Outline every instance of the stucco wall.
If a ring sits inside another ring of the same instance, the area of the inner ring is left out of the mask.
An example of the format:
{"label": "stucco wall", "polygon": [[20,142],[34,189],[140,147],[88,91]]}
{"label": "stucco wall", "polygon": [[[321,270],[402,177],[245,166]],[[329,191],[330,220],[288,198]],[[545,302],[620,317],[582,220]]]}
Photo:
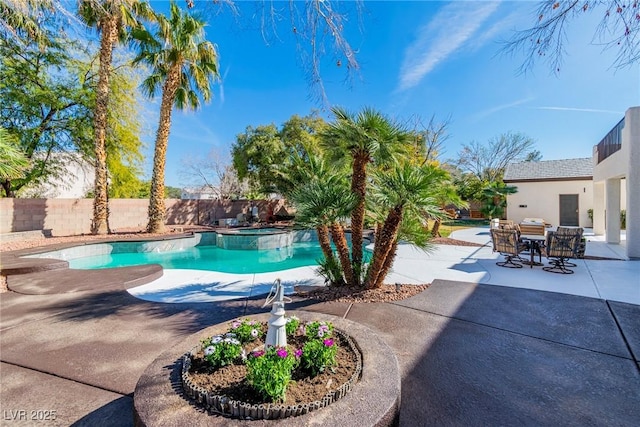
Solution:
{"label": "stucco wall", "polygon": [[[546,222],[555,226],[559,225],[559,195],[572,194],[578,194],[579,225],[583,227],[591,227],[591,221],[588,217],[587,210],[593,207],[593,186],[591,180],[577,180],[573,181],[553,181],[508,183],[518,188],[518,193],[507,196],[507,219],[512,220],[518,223],[527,217],[543,218]],[[523,208],[518,206],[527,205]]]}
{"label": "stucco wall", "polygon": [[[93,212],[93,199],[23,199],[1,198],[0,203],[0,233],[39,230],[50,230],[53,236],[89,234]],[[276,212],[284,202],[280,200],[268,201],[251,201],[245,200],[235,201],[166,199],[166,225],[215,225],[217,220],[225,218],[236,218],[239,213],[248,213],[252,205],[258,205],[260,220],[265,221],[269,213]],[[111,231],[117,231],[123,229],[136,229],[143,228],[147,222],[148,199],[111,199],[109,203],[110,215],[109,220]]]}

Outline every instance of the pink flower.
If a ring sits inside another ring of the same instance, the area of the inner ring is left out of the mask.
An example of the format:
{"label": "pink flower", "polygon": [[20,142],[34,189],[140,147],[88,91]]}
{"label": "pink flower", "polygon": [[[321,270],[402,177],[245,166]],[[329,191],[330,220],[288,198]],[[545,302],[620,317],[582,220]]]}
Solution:
{"label": "pink flower", "polygon": [[256,350],[251,353],[252,356],[256,358],[259,357],[263,356],[265,353],[264,351],[260,350]]}
{"label": "pink flower", "polygon": [[334,340],[332,339],[327,339],[323,341],[324,345],[328,347],[330,347],[334,345]]}
{"label": "pink flower", "polygon": [[242,324],[238,321],[234,321],[232,324],[232,328],[235,329],[239,328],[241,325]]}
{"label": "pink flower", "polygon": [[288,353],[286,349],[284,348],[279,348],[276,352],[277,355],[282,358],[286,358],[288,355]]}
{"label": "pink flower", "polygon": [[303,353],[302,349],[296,349],[294,352],[294,356],[297,358],[300,358],[301,357]]}

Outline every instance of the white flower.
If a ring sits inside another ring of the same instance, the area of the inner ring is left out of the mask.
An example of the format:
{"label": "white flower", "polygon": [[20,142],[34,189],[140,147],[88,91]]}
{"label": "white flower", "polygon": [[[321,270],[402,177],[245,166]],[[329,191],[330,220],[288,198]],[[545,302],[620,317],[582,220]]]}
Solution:
{"label": "white flower", "polygon": [[207,356],[212,354],[215,353],[216,348],[214,347],[216,346],[209,346],[204,350],[204,354]]}
{"label": "white flower", "polygon": [[211,341],[212,344],[216,344],[222,342],[222,337],[218,335],[218,336],[213,337]]}
{"label": "white flower", "polygon": [[258,331],[257,329],[253,329],[251,332],[252,337],[254,337],[254,338],[258,336]]}

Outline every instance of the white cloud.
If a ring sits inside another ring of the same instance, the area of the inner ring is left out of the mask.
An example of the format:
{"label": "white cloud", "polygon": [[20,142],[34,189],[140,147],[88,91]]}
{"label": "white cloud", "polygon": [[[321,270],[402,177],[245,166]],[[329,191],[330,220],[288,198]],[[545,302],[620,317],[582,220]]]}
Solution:
{"label": "white cloud", "polygon": [[580,108],[566,107],[545,106],[541,107],[535,107],[535,109],[540,110],[566,111],[598,113],[614,114],[619,115],[624,114],[624,111],[604,110],[600,109]]}
{"label": "white cloud", "polygon": [[464,46],[479,29],[482,25],[495,11],[499,5],[499,2],[453,2],[443,7],[432,20],[419,30],[416,39],[405,51],[404,59],[400,73],[399,90],[404,91],[415,86],[438,64],[444,61],[457,50]]}
{"label": "white cloud", "polygon": [[497,112],[510,108],[532,101],[535,97],[527,97],[512,102],[487,109],[475,114],[473,117],[476,121],[477,120],[481,119],[496,113]]}

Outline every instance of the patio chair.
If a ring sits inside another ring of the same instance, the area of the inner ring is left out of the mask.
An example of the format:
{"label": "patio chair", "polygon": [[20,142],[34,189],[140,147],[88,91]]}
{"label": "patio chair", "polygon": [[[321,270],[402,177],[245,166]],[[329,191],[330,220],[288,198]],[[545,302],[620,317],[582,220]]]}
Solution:
{"label": "patio chair", "polygon": [[494,252],[498,252],[506,258],[505,261],[495,263],[499,266],[510,268],[523,268],[522,264],[515,261],[522,261],[519,255],[525,248],[519,240],[517,231],[514,229],[509,230],[501,229],[491,229],[491,234]]}
{"label": "patio chair", "polygon": [[543,270],[550,272],[564,274],[572,274],[575,272],[566,267],[575,266],[576,265],[567,261],[567,260],[575,257],[577,248],[581,238],[582,233],[564,234],[555,232],[551,232],[547,234],[546,255],[551,265],[543,267]]}
{"label": "patio chair", "polygon": [[[539,254],[541,262],[541,254],[539,248],[532,248],[530,241],[523,241],[521,237],[522,232],[519,224],[512,221],[509,223],[507,223],[501,228],[505,230],[516,230],[521,252],[526,254],[530,253],[531,250],[535,250]],[[530,262],[525,259],[521,258],[518,254],[517,258],[519,262]]]}
{"label": "patio chair", "polygon": [[[574,257],[578,257],[577,251],[582,238],[583,232],[583,228],[577,227],[568,227],[558,226],[556,233],[558,234],[569,235],[578,234],[579,236],[574,255]],[[578,265],[576,264],[565,260],[565,265],[569,267],[575,267]]]}
{"label": "patio chair", "polygon": [[527,223],[520,223],[519,226],[520,230],[522,234],[537,235],[542,235],[544,236],[546,231],[545,226],[543,223],[539,224]]}

